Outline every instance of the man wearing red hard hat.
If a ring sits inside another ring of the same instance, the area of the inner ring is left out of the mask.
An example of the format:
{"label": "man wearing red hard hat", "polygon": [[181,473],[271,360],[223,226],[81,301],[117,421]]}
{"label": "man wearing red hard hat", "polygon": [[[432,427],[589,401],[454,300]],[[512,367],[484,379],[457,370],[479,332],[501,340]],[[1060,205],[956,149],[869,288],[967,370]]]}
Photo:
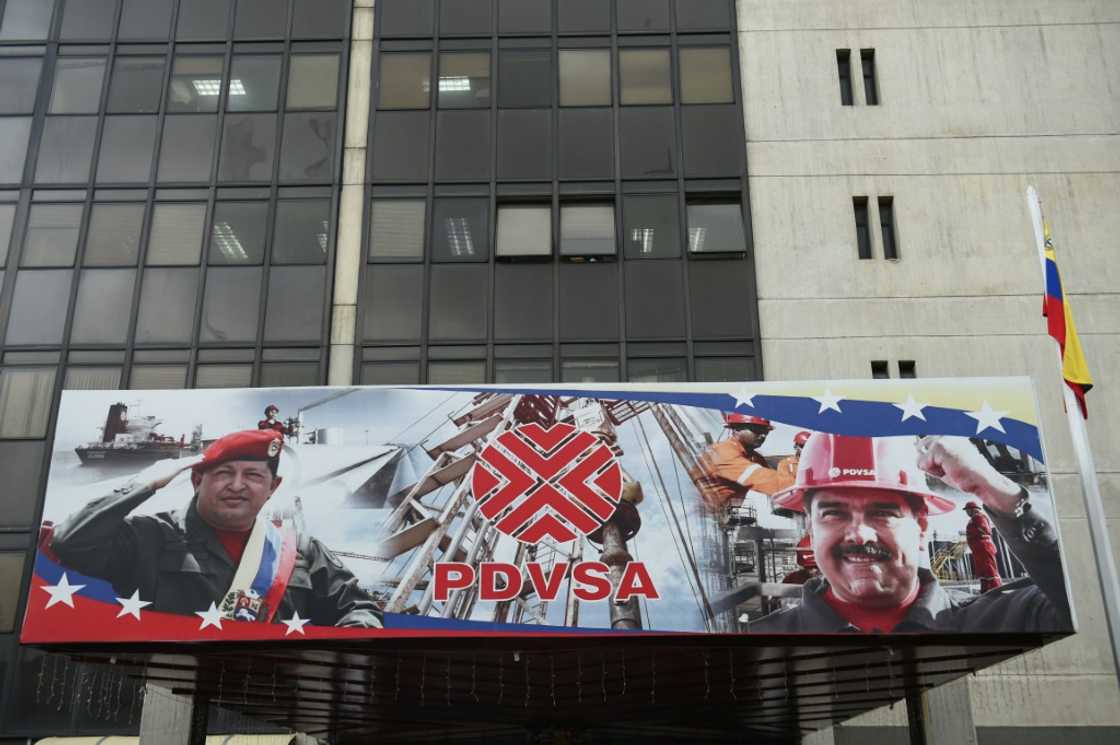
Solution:
{"label": "man wearing red hard hat", "polygon": [[[994,469],[965,438],[865,437],[818,433],[811,435],[801,455],[795,485],[773,495],[774,506],[805,513],[816,562],[823,576],[804,583],[800,605],[751,622],[749,631],[765,633],[902,632],[973,632],[1066,631],[1071,623],[1055,532],[1048,522],[1032,510],[1026,490]],[[929,516],[953,511],[954,502],[928,488],[927,473],[958,490],[976,496],[1031,576],[1005,585],[1002,591],[977,596],[942,587],[922,562]]]}
{"label": "man wearing red hard hat", "polygon": [[[380,627],[379,613],[370,595],[360,588],[355,577],[326,546],[310,536],[298,534],[292,525],[263,518],[261,511],[283,480],[277,475],[283,435],[273,430],[247,430],[227,435],[213,442],[199,458],[160,461],[141,472],[131,484],[93,501],[55,527],[50,547],[63,564],[84,574],[108,580],[122,599],[134,594],[154,611],[188,615],[210,612],[230,620],[275,623],[305,620],[320,626]],[[129,514],[189,468],[195,494],[184,509],[147,515]]]}
{"label": "man wearing red hard hat", "polygon": [[793,437],[793,446],[794,450],[793,454],[782,459],[778,464],[777,470],[781,474],[788,477],[792,482],[795,478],[800,457],[803,449],[811,434],[809,431],[800,431]]}
{"label": "man wearing red hard hat", "polygon": [[769,420],[761,417],[738,413],[724,413],[725,428],[731,430],[731,437],[713,445],[700,456],[698,473],[694,479],[708,508],[716,512],[732,499],[742,499],[750,489],[770,495],[792,484],[792,476],[784,476],[771,467],[758,451],[773,428]]}
{"label": "man wearing red hard hat", "polygon": [[996,549],[993,541],[991,524],[976,502],[970,501],[963,506],[970,519],[966,531],[966,539],[970,550],[973,575],[980,580],[980,592],[987,592],[1002,585],[996,558]]}

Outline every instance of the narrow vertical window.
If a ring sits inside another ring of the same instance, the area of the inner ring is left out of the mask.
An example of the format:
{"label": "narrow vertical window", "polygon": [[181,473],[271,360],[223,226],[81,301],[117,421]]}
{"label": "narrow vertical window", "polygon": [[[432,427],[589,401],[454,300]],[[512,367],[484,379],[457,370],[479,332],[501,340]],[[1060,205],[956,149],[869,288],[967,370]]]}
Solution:
{"label": "narrow vertical window", "polygon": [[872,377],[874,379],[885,379],[889,378],[889,373],[888,362],[884,360],[874,360],[870,362]]}
{"label": "narrow vertical window", "polygon": [[842,106],[853,106],[853,94],[851,72],[850,50],[846,49],[837,49],[836,54]]}
{"label": "narrow vertical window", "polygon": [[916,364],[914,360],[898,360],[899,378],[907,378],[911,379],[916,378]]}
{"label": "narrow vertical window", "polygon": [[875,49],[861,49],[860,52],[865,95],[865,101],[867,105],[879,105],[879,100],[877,85],[877,79],[875,65]]}
{"label": "narrow vertical window", "polygon": [[879,216],[882,234],[883,255],[885,259],[894,260],[899,259],[893,207],[893,197],[886,196],[878,198]]}
{"label": "narrow vertical window", "polygon": [[866,196],[858,196],[852,198],[854,213],[857,239],[858,255],[860,259],[872,259],[868,212],[868,201]]}

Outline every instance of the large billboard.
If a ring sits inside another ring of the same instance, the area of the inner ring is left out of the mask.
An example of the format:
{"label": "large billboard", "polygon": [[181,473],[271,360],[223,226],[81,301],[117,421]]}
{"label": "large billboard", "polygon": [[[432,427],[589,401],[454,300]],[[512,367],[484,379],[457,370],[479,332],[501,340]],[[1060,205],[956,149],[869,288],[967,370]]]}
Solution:
{"label": "large billboard", "polygon": [[346,639],[406,636],[660,632],[724,634],[941,633],[1068,633],[1074,629],[1033,389],[1028,378],[1002,379],[833,381],[788,383],[564,385],[536,387],[380,387],[167,391],[66,391],[61,401],[22,641],[32,643]]}

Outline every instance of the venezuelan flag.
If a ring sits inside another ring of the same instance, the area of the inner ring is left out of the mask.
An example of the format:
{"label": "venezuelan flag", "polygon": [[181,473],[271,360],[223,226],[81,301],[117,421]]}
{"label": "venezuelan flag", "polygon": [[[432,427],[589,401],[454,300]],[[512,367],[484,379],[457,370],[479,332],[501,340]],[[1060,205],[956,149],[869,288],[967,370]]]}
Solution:
{"label": "venezuelan flag", "polygon": [[1047,318],[1048,332],[1058,343],[1061,352],[1063,378],[1077,398],[1083,416],[1087,418],[1085,395],[1092,387],[1093,383],[1076,330],[1070,306],[1064,296],[1055,253],[1048,224],[1044,221],[1046,288],[1042,314]]}

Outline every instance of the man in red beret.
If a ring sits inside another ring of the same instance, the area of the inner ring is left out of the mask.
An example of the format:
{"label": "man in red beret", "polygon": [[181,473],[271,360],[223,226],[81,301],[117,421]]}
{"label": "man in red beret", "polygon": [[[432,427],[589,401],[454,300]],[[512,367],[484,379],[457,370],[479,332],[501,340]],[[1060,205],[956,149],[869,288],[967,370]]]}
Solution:
{"label": "man in red beret", "polygon": [[[359,587],[355,577],[324,544],[311,537],[297,534],[292,526],[262,517],[261,510],[283,480],[277,475],[283,435],[273,430],[250,430],[229,434],[213,442],[201,457],[183,461],[161,461],[142,472],[133,483],[90,503],[55,527],[51,548],[63,564],[82,573],[109,581],[122,599],[137,593],[140,600],[152,603],[149,610],[191,615],[216,609],[227,619],[257,622],[308,621],[318,626],[380,627],[379,613],[370,595]],[[185,509],[148,515],[129,514],[188,468],[196,494]]]}

